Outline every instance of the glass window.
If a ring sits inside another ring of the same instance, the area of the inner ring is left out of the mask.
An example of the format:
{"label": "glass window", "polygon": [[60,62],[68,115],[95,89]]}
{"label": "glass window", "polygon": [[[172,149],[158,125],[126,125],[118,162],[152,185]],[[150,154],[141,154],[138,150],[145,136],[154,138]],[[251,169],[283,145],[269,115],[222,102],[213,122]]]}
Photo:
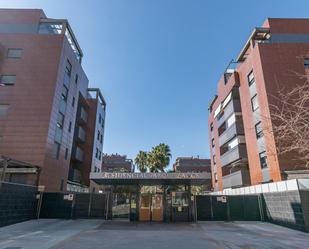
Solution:
{"label": "glass window", "polygon": [[254,95],[251,99],[251,101],[252,111],[256,111],[259,107],[257,96],[258,95]]}
{"label": "glass window", "polygon": [[62,23],[40,23],[38,33],[41,34],[61,34],[62,32],[62,27],[63,27]]}
{"label": "glass window", "polygon": [[307,59],[304,59],[304,67],[307,69],[309,69],[309,58],[305,58]]}
{"label": "glass window", "polygon": [[69,159],[68,158],[68,148],[66,148],[65,153],[65,160]]}
{"label": "glass window", "polygon": [[213,123],[211,123],[210,126],[210,131],[212,132],[214,127]]}
{"label": "glass window", "polygon": [[239,144],[238,138],[233,139],[231,142],[228,143],[228,148],[229,150],[234,148],[235,147]]}
{"label": "glass window", "polygon": [[72,107],[74,107],[75,103],[75,97],[73,97],[72,102]]}
{"label": "glass window", "polygon": [[72,126],[72,122],[70,120],[69,125],[68,131],[71,132]]}
{"label": "glass window", "polygon": [[98,148],[96,148],[96,152],[95,157],[98,158],[98,151],[99,153]]}
{"label": "glass window", "polygon": [[78,74],[76,74],[75,77],[75,82],[77,85],[78,81]]}
{"label": "glass window", "polygon": [[256,136],[258,140],[259,138],[263,137],[263,131],[261,122],[262,121],[258,122],[255,126]]}
{"label": "glass window", "polygon": [[23,49],[19,49],[12,48],[8,49],[7,58],[12,58],[14,59],[21,58]]}
{"label": "glass window", "polygon": [[101,145],[103,142],[103,135],[101,134],[100,141]]}
{"label": "glass window", "polygon": [[9,107],[9,105],[5,104],[0,104],[0,117],[3,117],[7,115]]}
{"label": "glass window", "polygon": [[14,85],[16,81],[16,75],[2,75],[0,79],[1,79],[1,80],[0,84],[5,85]]}
{"label": "glass window", "polygon": [[59,143],[61,143],[62,135],[62,128],[57,125],[56,128],[55,137],[55,141]]}
{"label": "glass window", "polygon": [[100,140],[100,131],[97,131],[97,140]]}
{"label": "glass window", "polygon": [[247,79],[248,77],[248,83],[250,87],[255,81],[254,74],[253,75],[253,70],[248,74]]}
{"label": "glass window", "polygon": [[52,155],[54,159],[59,159],[60,151],[60,144],[56,142],[55,142],[53,146]]}
{"label": "glass window", "polygon": [[264,151],[260,153],[259,152],[260,165],[262,169],[265,168],[269,167],[268,166],[267,163],[267,156],[265,151]]}
{"label": "glass window", "polygon": [[65,69],[65,73],[69,76],[71,76],[72,66],[69,60],[67,60],[66,63]]}
{"label": "glass window", "polygon": [[64,114],[65,114],[66,106],[66,102],[63,98],[62,100],[61,98],[59,111]]}
{"label": "glass window", "polygon": [[212,147],[215,147],[215,142],[213,137],[212,140]]}
{"label": "glass window", "polygon": [[217,156],[213,155],[213,162],[215,166],[216,164],[216,157]]}
{"label": "glass window", "polygon": [[68,91],[67,87],[63,85],[62,92],[62,96],[61,94],[62,100],[63,98],[66,102],[68,95]]}
{"label": "glass window", "polygon": [[62,113],[58,113],[57,126],[61,127],[62,129],[64,122],[64,118],[65,118],[63,114]]}
{"label": "glass window", "polygon": [[215,182],[218,182],[218,178],[217,173],[214,173],[214,176]]}

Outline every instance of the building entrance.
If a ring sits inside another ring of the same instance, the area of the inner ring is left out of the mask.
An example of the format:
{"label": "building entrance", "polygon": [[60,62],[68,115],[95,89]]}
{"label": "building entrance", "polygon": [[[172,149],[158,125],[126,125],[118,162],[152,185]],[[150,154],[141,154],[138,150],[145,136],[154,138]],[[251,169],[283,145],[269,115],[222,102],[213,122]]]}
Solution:
{"label": "building entrance", "polygon": [[163,221],[164,217],[163,215],[164,211],[163,200],[163,194],[151,194],[147,193],[145,194],[141,194],[140,197],[140,201],[139,220],[142,221]]}

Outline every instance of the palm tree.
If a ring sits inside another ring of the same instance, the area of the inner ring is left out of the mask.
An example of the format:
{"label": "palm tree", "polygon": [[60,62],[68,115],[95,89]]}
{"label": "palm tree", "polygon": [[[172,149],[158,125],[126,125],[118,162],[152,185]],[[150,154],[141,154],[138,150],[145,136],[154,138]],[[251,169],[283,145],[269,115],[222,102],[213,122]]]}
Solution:
{"label": "palm tree", "polygon": [[152,148],[152,150],[148,155],[148,162],[149,168],[151,172],[164,172],[164,169],[169,165],[171,156],[171,152],[169,146],[165,144],[161,143],[160,144]]}
{"label": "palm tree", "polygon": [[148,156],[147,152],[143,151],[139,151],[139,152],[134,161],[138,168],[140,172],[147,172],[147,168]]}

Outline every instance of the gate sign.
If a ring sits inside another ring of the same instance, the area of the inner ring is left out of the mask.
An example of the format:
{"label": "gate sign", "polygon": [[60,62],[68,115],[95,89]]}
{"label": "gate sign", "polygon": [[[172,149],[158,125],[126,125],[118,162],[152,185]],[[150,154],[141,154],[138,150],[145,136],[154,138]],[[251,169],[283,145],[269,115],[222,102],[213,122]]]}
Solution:
{"label": "gate sign", "polygon": [[209,173],[163,173],[165,172],[159,173],[125,173],[121,172],[121,173],[117,172],[113,173],[107,172],[102,172],[101,174],[100,172],[100,177],[107,179],[205,179],[209,178]]}
{"label": "gate sign", "polygon": [[73,201],[74,195],[72,194],[68,194],[63,196],[64,200]]}
{"label": "gate sign", "polygon": [[217,201],[224,203],[226,203],[227,202],[226,197],[227,196],[219,196],[218,198],[217,196]]}

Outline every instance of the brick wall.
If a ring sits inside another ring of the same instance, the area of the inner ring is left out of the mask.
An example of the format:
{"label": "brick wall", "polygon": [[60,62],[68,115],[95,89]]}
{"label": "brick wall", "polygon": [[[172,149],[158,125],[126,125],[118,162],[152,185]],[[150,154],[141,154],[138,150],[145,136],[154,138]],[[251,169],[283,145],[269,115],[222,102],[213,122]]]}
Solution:
{"label": "brick wall", "polygon": [[0,187],[0,227],[28,220],[35,218],[37,200],[36,199],[37,187],[33,186],[18,184],[8,183],[4,182],[0,182],[1,186]]}

